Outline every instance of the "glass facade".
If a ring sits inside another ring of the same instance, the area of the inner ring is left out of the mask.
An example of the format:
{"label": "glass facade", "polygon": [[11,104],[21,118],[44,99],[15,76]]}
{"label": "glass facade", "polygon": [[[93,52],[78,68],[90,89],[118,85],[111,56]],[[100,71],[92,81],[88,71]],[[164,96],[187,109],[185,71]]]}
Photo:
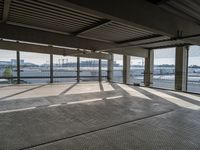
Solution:
{"label": "glass facade", "polygon": [[187,91],[195,93],[200,93],[200,46],[191,46],[189,47],[188,58],[188,72],[187,87]]}
{"label": "glass facade", "polygon": [[53,72],[54,82],[76,82],[77,78],[77,59],[76,57],[66,56],[57,55],[53,55]]}
{"label": "glass facade", "polygon": [[20,83],[49,83],[50,81],[50,55],[48,54],[35,53],[29,52],[20,52],[20,74],[21,80],[20,78]]}
{"label": "glass facade", "polygon": [[158,49],[154,50],[154,65],[153,82],[153,87],[161,88],[166,89],[174,89],[175,85],[175,48],[167,48],[165,49]]}
{"label": "glass facade", "polygon": [[123,55],[115,54],[113,54],[113,80],[114,82],[118,82],[122,83],[123,81]]}
{"label": "glass facade", "polygon": [[[50,83],[50,54],[45,54],[29,52],[19,52],[20,56],[20,83]],[[153,83],[153,87],[156,87],[166,89],[174,89],[175,83],[175,48],[168,48],[164,49],[154,49],[154,64]],[[77,82],[77,57],[56,55],[53,55],[53,82]],[[13,84],[17,83],[17,52],[9,50],[0,50],[0,86],[7,84]],[[200,93],[200,46],[190,46],[188,53],[188,65],[187,88],[187,92]],[[99,59],[85,58],[80,58],[80,80],[99,80]],[[145,59],[141,57],[136,57],[130,56],[130,74],[128,83],[131,84],[137,83],[136,84],[144,85],[144,70],[145,68],[144,63]],[[113,82],[123,82],[123,55],[113,54]],[[101,70],[102,80],[107,80],[108,70],[108,60],[101,59]]]}
{"label": "glass facade", "polygon": [[98,80],[99,78],[99,68],[98,70],[99,65],[99,61],[98,59],[86,58],[80,58],[80,79],[83,80]]}
{"label": "glass facade", "polygon": [[16,55],[16,51],[0,50],[0,85],[5,84],[15,84],[17,80],[16,81],[17,73],[17,66]]}
{"label": "glass facade", "polygon": [[132,84],[137,84],[144,85],[144,72],[145,66],[144,68],[145,59],[141,57],[135,57],[131,56],[130,59],[130,71],[129,82],[127,83]]}

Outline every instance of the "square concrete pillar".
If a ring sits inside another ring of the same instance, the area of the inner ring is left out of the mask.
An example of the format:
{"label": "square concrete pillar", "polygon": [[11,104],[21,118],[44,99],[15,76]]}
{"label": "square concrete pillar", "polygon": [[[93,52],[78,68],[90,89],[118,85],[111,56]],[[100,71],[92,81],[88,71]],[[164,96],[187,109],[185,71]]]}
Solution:
{"label": "square concrete pillar", "polygon": [[111,82],[113,81],[113,54],[110,54],[110,59],[108,61],[108,70],[107,74],[108,78],[108,81]]}
{"label": "square concrete pillar", "polygon": [[123,56],[123,83],[126,84],[127,84],[130,78],[130,56],[124,55]]}
{"label": "square concrete pillar", "polygon": [[175,90],[184,91],[186,91],[187,79],[187,64],[188,52],[187,47],[176,47],[176,52],[175,69]]}
{"label": "square concrete pillar", "polygon": [[148,57],[145,58],[145,64],[144,79],[144,85],[148,87],[152,85],[153,83],[153,73],[154,59],[154,52],[153,50],[149,50],[148,53]]}

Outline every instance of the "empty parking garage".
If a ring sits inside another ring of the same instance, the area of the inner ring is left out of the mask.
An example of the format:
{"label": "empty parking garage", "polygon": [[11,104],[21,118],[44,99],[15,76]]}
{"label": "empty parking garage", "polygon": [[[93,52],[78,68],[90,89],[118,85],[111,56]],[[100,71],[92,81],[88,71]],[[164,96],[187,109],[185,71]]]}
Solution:
{"label": "empty parking garage", "polygon": [[0,150],[122,150],[157,150],[165,149],[174,150],[196,150],[200,149],[200,55],[200,3],[196,0],[143,0],[125,1],[103,0],[99,1],[57,0],[0,0]]}

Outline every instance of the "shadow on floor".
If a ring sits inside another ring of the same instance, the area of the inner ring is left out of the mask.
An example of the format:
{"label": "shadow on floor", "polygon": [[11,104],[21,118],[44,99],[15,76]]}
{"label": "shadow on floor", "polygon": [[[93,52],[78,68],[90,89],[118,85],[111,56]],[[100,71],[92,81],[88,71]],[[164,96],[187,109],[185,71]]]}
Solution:
{"label": "shadow on floor", "polygon": [[4,97],[0,98],[0,100],[4,100],[4,99],[8,98],[21,94],[34,90],[42,87],[46,86],[46,83],[45,85],[41,85],[36,87],[25,90],[21,92],[15,93]]}
{"label": "shadow on floor", "polygon": [[64,95],[66,93],[78,84],[79,83],[75,83],[69,87],[65,90],[60,93],[59,95]]}

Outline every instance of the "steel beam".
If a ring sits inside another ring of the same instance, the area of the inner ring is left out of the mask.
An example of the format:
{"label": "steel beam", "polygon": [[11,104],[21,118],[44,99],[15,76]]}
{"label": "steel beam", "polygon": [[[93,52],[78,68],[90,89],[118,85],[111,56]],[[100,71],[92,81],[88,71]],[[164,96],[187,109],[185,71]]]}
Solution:
{"label": "steel beam", "polygon": [[162,37],[162,35],[156,34],[154,35],[149,36],[145,37],[139,38],[134,39],[136,38],[127,40],[121,41],[116,42],[119,44],[126,44],[127,43],[140,41],[147,40],[151,39],[156,38]]}
{"label": "steel beam", "polygon": [[87,27],[73,33],[71,34],[74,35],[79,36],[77,35],[82,34],[90,31],[98,28],[104,25],[109,23],[111,21],[109,20],[101,20],[103,21],[99,22]]}
{"label": "steel beam", "polygon": [[85,39],[80,37],[76,37],[71,35],[65,35],[57,33],[48,32],[46,31],[42,31],[37,29],[33,29],[22,27],[20,27],[12,25],[0,24],[0,38],[11,39],[20,41],[24,41],[37,43],[41,43],[51,45],[55,45],[69,47],[84,49],[95,50],[109,48],[119,47],[119,45],[117,44],[110,43],[99,41],[97,41],[89,39]]}
{"label": "steel beam", "polygon": [[127,48],[124,48],[112,50],[109,50],[110,53],[121,54],[132,56],[143,57],[148,57],[148,50],[143,48],[137,47],[131,47]]}
{"label": "steel beam", "polygon": [[[86,12],[90,14],[99,16],[115,21],[121,22],[130,25],[149,30],[154,32],[160,34],[172,37],[176,37],[178,32],[182,32],[182,36],[186,36],[195,34],[200,33],[200,26],[190,21],[181,18],[172,14],[145,0],[137,0],[125,2],[123,2],[119,0],[106,0],[96,1],[86,0],[82,1],[78,0],[56,0],[58,1],[50,0],[44,0],[44,1],[58,5],[64,7],[69,7],[78,10]],[[115,8],[113,12],[113,3]]]}
{"label": "steel beam", "polygon": [[171,0],[169,0],[147,0],[154,4],[159,5],[163,5],[161,4],[168,3],[166,2]]}
{"label": "steel beam", "polygon": [[110,55],[105,53],[95,53],[97,52],[88,53],[88,54],[83,52],[83,51],[69,49],[65,48],[61,48],[49,46],[45,46],[30,44],[16,42],[0,41],[0,49],[12,50],[16,50],[30,52],[42,53],[49,54],[54,54],[68,56],[76,56],[88,58],[106,59],[110,59]]}
{"label": "steel beam", "polygon": [[0,21],[1,22],[6,22],[8,19],[9,12],[11,1],[12,0],[4,0],[3,14],[3,16],[2,21]]}

